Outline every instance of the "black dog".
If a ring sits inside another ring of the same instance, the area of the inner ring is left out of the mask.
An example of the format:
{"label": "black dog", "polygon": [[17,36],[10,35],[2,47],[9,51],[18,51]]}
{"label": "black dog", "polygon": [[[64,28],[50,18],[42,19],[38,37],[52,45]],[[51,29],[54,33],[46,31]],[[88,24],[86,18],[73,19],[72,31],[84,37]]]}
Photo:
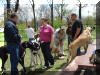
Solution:
{"label": "black dog", "polygon": [[[39,47],[38,43],[35,42],[31,43],[27,41],[26,41],[22,43],[19,48],[19,62],[22,66],[24,70],[25,73],[26,71],[24,64],[24,59],[26,52],[26,48],[28,48],[32,51],[35,50],[35,51],[40,49],[40,45]],[[4,67],[6,60],[7,62],[9,51],[8,53],[7,46],[3,46],[1,47],[0,48],[0,57],[2,60],[2,70],[3,72],[5,68]]]}

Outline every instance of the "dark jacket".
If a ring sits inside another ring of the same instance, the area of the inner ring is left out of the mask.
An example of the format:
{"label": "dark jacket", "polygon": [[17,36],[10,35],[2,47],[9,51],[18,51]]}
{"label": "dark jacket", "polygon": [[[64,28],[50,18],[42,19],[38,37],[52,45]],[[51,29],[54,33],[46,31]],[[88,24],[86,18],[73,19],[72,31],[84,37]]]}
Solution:
{"label": "dark jacket", "polygon": [[5,24],[4,33],[5,40],[9,46],[9,44],[15,45],[13,44],[19,44],[21,39],[20,34],[19,36],[18,30],[16,26],[16,23],[10,20]]}
{"label": "dark jacket", "polygon": [[74,38],[77,30],[77,28],[81,28],[81,30],[78,36],[83,32],[83,25],[81,20],[79,19],[78,19],[74,21],[72,27],[72,38]]}

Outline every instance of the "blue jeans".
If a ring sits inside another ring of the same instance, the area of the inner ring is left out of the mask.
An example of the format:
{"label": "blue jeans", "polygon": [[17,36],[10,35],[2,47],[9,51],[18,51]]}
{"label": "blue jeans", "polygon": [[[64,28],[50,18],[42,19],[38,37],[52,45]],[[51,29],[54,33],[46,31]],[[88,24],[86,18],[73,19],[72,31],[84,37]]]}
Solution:
{"label": "blue jeans", "polygon": [[72,41],[72,40],[68,35],[68,47]]}
{"label": "blue jeans", "polygon": [[10,54],[10,58],[11,66],[11,75],[17,75],[18,73],[18,69],[17,69],[19,58],[19,46],[17,45],[7,45],[8,50]]}
{"label": "blue jeans", "polygon": [[45,62],[45,66],[49,67],[49,63],[52,65],[54,65],[54,59],[52,55],[50,46],[50,42],[46,42],[48,43],[42,43],[40,44],[41,48],[44,58]]}

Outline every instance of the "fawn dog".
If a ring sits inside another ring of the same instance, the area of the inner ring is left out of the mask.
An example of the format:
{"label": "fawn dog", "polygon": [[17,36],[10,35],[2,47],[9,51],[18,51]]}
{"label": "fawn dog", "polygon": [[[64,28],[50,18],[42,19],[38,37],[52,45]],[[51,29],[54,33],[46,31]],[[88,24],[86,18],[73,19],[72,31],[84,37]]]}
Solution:
{"label": "fawn dog", "polygon": [[[91,39],[92,33],[92,31],[96,28],[94,27],[87,27],[86,30],[84,30],[82,34],[75,40],[69,45],[69,50],[72,57],[73,58],[69,61],[71,61],[76,57],[77,49],[78,48],[82,46],[84,46],[85,52],[87,52],[88,44]],[[67,62],[69,60],[68,58]]]}

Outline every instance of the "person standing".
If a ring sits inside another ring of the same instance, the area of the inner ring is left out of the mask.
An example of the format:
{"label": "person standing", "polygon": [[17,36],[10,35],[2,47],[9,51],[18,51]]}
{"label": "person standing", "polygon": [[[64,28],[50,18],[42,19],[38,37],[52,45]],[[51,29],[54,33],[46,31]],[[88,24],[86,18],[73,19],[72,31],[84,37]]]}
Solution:
{"label": "person standing", "polygon": [[70,45],[72,36],[72,22],[70,22],[72,21],[68,22],[68,27],[66,31],[66,33],[68,36],[68,47]]}
{"label": "person standing", "polygon": [[44,18],[41,19],[42,26],[40,28],[40,44],[43,55],[44,56],[45,64],[43,68],[45,69],[49,67],[53,67],[54,65],[54,59],[51,52],[52,48],[51,50],[53,44],[53,40],[54,36],[52,35],[54,35],[54,31],[53,27],[48,24],[48,20]]}
{"label": "person standing", "polygon": [[29,25],[28,25],[26,30],[27,34],[28,39],[29,37],[29,42],[33,42],[31,41],[34,40],[34,29]]}
{"label": "person standing", "polygon": [[[78,18],[76,14],[74,12],[72,15],[71,13],[71,18],[73,22],[72,27],[72,39],[73,41],[78,38],[83,31],[83,25],[81,20],[79,19]],[[80,55],[80,48],[78,48],[77,51],[77,55]]]}
{"label": "person standing", "polygon": [[19,45],[21,40],[21,36],[19,34],[18,30],[16,26],[17,20],[18,22],[18,18],[17,14],[14,13],[10,15],[12,16],[9,18],[11,18],[5,25],[4,30],[4,34],[5,40],[7,43],[7,47],[10,54],[11,70],[11,75],[17,75],[18,73],[18,69],[17,69],[19,58]]}

